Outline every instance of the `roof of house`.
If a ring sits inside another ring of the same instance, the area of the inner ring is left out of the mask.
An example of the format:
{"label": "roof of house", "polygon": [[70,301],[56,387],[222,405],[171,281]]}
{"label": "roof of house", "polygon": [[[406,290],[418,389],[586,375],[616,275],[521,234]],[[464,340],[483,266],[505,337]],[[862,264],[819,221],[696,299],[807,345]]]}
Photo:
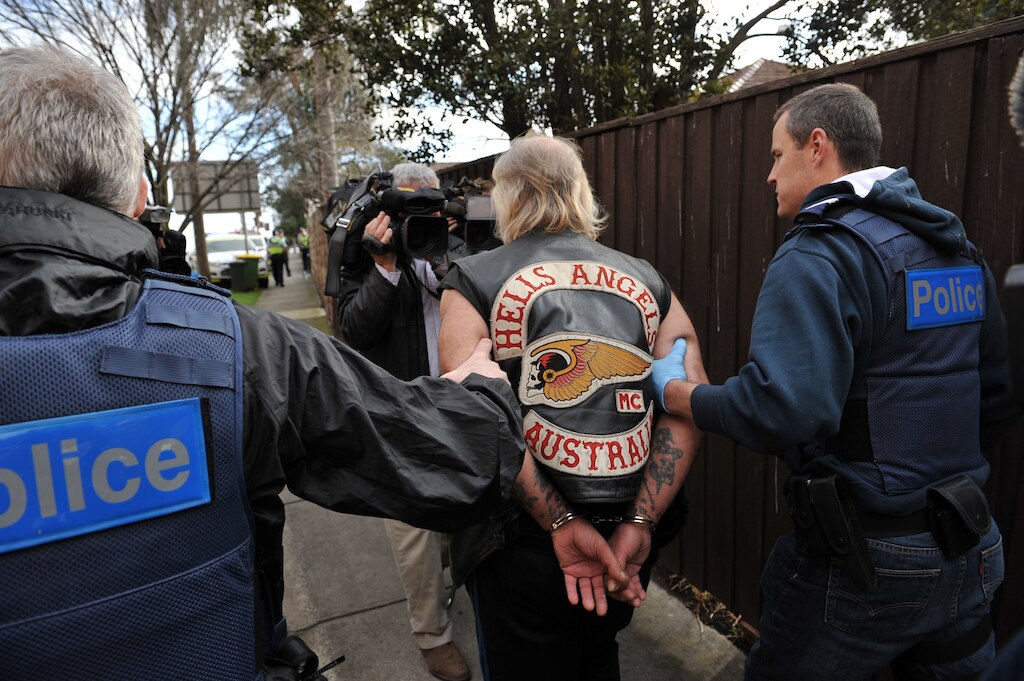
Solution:
{"label": "roof of house", "polygon": [[733,92],[738,90],[752,87],[790,76],[793,72],[793,68],[789,65],[764,58],[760,58],[754,62],[731,73],[724,75],[723,80],[732,80],[728,91]]}

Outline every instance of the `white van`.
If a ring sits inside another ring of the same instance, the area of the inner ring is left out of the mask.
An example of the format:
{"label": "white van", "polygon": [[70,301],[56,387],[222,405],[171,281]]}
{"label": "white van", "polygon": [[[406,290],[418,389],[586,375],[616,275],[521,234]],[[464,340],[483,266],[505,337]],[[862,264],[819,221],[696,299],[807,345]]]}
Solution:
{"label": "white van", "polygon": [[[230,265],[240,256],[246,254],[244,235],[237,233],[217,233],[206,235],[206,240],[211,283],[228,286],[231,282]],[[269,283],[269,270],[266,258],[266,242],[260,234],[248,234],[249,245],[248,254],[259,257],[257,275],[259,288],[267,288]],[[193,270],[197,269],[195,253],[191,251],[186,258]]]}

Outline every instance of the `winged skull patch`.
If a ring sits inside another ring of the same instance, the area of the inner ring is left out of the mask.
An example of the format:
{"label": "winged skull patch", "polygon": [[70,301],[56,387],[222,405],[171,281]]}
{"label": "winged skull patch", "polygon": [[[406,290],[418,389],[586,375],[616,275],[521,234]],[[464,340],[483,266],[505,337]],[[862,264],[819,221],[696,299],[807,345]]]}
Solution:
{"label": "winged skull patch", "polygon": [[543,338],[530,345],[524,354],[526,359],[521,376],[519,393],[522,404],[545,404],[559,408],[572,406],[589,398],[596,389],[604,385],[642,380],[650,373],[651,357],[634,346],[607,338],[571,336],[565,333]]}

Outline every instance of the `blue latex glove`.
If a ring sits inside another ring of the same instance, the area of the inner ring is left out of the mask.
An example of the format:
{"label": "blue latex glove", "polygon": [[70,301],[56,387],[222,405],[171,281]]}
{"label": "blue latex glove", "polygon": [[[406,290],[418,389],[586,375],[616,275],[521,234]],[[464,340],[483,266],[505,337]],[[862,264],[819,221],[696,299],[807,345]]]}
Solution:
{"label": "blue latex glove", "polygon": [[657,406],[662,412],[667,412],[664,400],[664,391],[669,382],[678,379],[686,381],[686,375],[684,367],[684,360],[686,349],[686,343],[683,338],[679,338],[674,343],[669,353],[663,358],[654,360],[652,366],[651,380],[653,384]]}

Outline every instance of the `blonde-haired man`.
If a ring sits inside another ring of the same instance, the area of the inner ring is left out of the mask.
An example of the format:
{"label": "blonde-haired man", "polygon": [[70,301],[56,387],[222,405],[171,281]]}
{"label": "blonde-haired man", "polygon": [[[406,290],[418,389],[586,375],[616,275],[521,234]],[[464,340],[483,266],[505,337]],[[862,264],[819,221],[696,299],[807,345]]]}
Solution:
{"label": "blonde-haired man", "polygon": [[483,338],[491,338],[497,361],[510,375],[522,408],[528,453],[514,489],[517,506],[495,527],[484,527],[453,539],[453,578],[467,578],[477,617],[482,665],[488,680],[515,679],[602,680],[619,678],[616,636],[642,601],[656,545],[672,536],[677,513],[668,514],[701,442],[700,434],[689,421],[661,414],[656,407],[657,391],[647,380],[655,357],[685,354],[689,380],[705,380],[693,327],[664,278],[649,264],[595,242],[604,222],[581,163],[579,149],[567,139],[533,136],[515,140],[495,165],[492,196],[502,248],[457,261],[442,284],[441,366],[455,366]]}

